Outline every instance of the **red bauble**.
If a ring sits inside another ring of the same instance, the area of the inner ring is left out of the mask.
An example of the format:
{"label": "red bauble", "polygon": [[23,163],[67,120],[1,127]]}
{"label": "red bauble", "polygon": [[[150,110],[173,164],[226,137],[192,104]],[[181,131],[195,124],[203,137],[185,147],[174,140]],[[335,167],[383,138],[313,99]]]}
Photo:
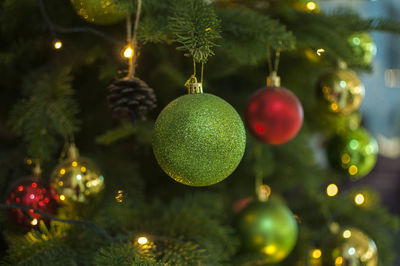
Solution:
{"label": "red bauble", "polygon": [[297,97],[290,91],[284,88],[278,87],[266,87],[257,91],[251,96],[246,109],[246,121],[247,127],[254,137],[263,142],[272,145],[277,145],[285,143],[289,141],[296,136],[302,126],[303,118],[303,109],[301,104]]}
{"label": "red bauble", "polygon": [[[46,183],[39,179],[31,177],[27,177],[19,180],[10,187],[6,197],[6,204],[20,204],[43,212],[51,215],[56,213],[57,208],[57,204],[52,196],[51,191]],[[9,209],[8,213],[11,220],[20,225],[32,227],[39,225],[40,219],[48,223],[48,219],[39,214],[36,213],[32,210],[27,210],[26,214],[22,210],[15,208]]]}

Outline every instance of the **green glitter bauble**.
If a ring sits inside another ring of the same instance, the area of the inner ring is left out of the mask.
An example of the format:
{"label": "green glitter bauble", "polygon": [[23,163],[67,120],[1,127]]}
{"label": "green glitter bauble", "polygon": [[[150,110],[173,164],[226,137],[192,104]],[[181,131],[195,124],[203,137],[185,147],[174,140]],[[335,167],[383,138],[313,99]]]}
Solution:
{"label": "green glitter bauble", "polygon": [[117,23],[125,19],[130,12],[131,8],[131,4],[130,1],[121,0],[118,2],[114,0],[71,0],[71,2],[74,7],[76,11],[81,17],[89,22],[100,25],[108,25],[112,24]]}
{"label": "green glitter bauble", "polygon": [[328,240],[322,249],[322,255],[323,265],[340,265],[363,266],[378,266],[378,253],[376,244],[370,237],[363,232],[355,228],[344,228],[337,234],[328,239]]}
{"label": "green glitter bauble", "polygon": [[156,120],[153,144],[153,151],[160,166],[167,174],[175,180],[186,185],[195,186],[207,186],[220,182],[231,174],[236,168],[243,157],[246,141],[246,134],[242,120],[234,108],[228,103],[219,97],[209,94],[189,94],[175,99],[164,108]]}
{"label": "green glitter bauble", "polygon": [[354,59],[361,63],[363,65],[368,65],[372,63],[373,59],[376,54],[377,50],[376,46],[370,35],[366,32],[362,32],[351,35],[350,38],[349,36],[348,42],[352,49],[354,57]]}
{"label": "green glitter bauble", "polygon": [[238,231],[241,237],[244,249],[249,252],[253,252],[265,255],[265,263],[278,263],[288,256],[293,249],[297,241],[298,230],[298,226],[293,214],[284,204],[270,199],[266,202],[252,202],[239,214],[238,221]]}
{"label": "green glitter bauble", "polygon": [[377,161],[378,145],[375,139],[363,128],[351,131],[351,130],[345,132],[332,138],[328,143],[327,152],[328,158],[331,166],[348,175],[353,179],[359,179],[367,175],[374,167]]}

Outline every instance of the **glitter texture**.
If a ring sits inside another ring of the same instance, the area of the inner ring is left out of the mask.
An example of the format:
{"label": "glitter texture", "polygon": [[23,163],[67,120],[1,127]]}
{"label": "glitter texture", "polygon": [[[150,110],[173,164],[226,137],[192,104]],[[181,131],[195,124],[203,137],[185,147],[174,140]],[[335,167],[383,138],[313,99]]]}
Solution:
{"label": "glitter texture", "polygon": [[107,0],[70,0],[75,9],[78,14],[85,20],[95,24],[102,25],[108,25],[120,22],[126,18],[130,11],[130,3],[127,1],[121,1],[117,4],[111,1]]}
{"label": "glitter texture", "polygon": [[176,99],[166,106],[160,114],[155,124],[155,132],[153,142],[153,151],[160,166],[167,174],[177,181],[186,185],[195,186],[207,186],[220,182],[231,174],[236,168],[243,157],[246,141],[246,134],[242,120],[234,108],[228,103],[219,97],[209,94],[189,94]]}

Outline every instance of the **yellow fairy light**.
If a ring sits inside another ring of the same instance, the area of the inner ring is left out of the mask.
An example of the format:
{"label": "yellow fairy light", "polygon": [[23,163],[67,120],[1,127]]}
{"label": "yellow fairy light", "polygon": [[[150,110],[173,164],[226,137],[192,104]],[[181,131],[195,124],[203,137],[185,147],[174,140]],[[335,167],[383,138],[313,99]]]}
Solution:
{"label": "yellow fairy light", "polygon": [[336,258],[335,261],[335,266],[341,266],[343,263],[343,258],[340,256]]}
{"label": "yellow fairy light", "polygon": [[82,166],[81,168],[81,172],[84,172],[82,173],[86,172],[87,168],[86,170],[86,167]]}
{"label": "yellow fairy light", "polygon": [[63,184],[63,181],[59,181],[58,184],[59,186],[63,186],[64,182]]}
{"label": "yellow fairy light", "polygon": [[363,194],[360,193],[358,194],[354,197],[354,201],[356,205],[360,205],[364,204],[365,200],[365,198]]}
{"label": "yellow fairy light", "polygon": [[356,175],[358,172],[358,167],[354,165],[351,165],[348,170],[349,174],[352,175]]}
{"label": "yellow fairy light", "polygon": [[137,240],[137,242],[141,245],[147,244],[148,242],[148,238],[147,238],[143,236],[144,237],[139,237]]}
{"label": "yellow fairy light", "polygon": [[336,184],[329,184],[327,187],[326,192],[329,197],[332,197],[337,195],[338,193],[338,188]]}
{"label": "yellow fairy light", "polygon": [[30,165],[33,163],[31,159],[27,159],[26,162],[29,166]]}
{"label": "yellow fairy light", "polygon": [[61,170],[60,168],[60,174],[63,175],[67,172],[66,171],[63,167]]}
{"label": "yellow fairy light", "polygon": [[35,218],[31,221],[31,225],[37,225],[38,224],[38,220]]}
{"label": "yellow fairy light", "polygon": [[337,112],[339,108],[338,104],[334,103],[332,103],[331,106],[332,111]]}
{"label": "yellow fairy light", "polygon": [[59,50],[57,49],[61,49],[63,44],[62,43],[60,40],[57,40],[53,42],[53,45],[54,49]]}
{"label": "yellow fairy light", "polygon": [[134,50],[129,46],[127,46],[124,51],[123,54],[125,58],[132,58],[134,54]]}
{"label": "yellow fairy light", "polygon": [[74,167],[75,167],[79,164],[75,161],[74,161],[70,164]]}
{"label": "yellow fairy light", "polygon": [[317,259],[321,257],[322,253],[323,252],[319,249],[314,249],[312,252],[312,257],[315,259]]}
{"label": "yellow fairy light", "polygon": [[64,195],[60,195],[60,200],[63,201],[65,200],[65,196]]}
{"label": "yellow fairy light", "polygon": [[350,162],[351,158],[349,154],[348,153],[344,153],[341,158],[342,163],[344,164],[348,164]]}
{"label": "yellow fairy light", "polygon": [[276,253],[277,251],[277,246],[273,244],[269,244],[271,245],[267,245],[263,250],[264,253],[268,255],[272,255]]}
{"label": "yellow fairy light", "polygon": [[312,11],[316,9],[316,6],[315,2],[311,1],[309,1],[306,5],[308,10]]}
{"label": "yellow fairy light", "polygon": [[318,56],[322,56],[325,52],[325,49],[321,48],[317,50],[317,54]]}
{"label": "yellow fairy light", "polygon": [[345,230],[343,233],[343,238],[346,238],[347,239],[351,237],[351,235],[352,235],[350,230]]}

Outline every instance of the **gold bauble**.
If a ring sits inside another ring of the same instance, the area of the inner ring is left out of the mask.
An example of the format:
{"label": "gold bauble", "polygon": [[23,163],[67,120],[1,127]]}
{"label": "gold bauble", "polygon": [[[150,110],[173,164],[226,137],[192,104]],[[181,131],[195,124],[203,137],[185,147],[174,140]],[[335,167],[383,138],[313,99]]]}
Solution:
{"label": "gold bauble", "polygon": [[365,89],[359,78],[355,72],[351,70],[347,69],[341,69],[339,70],[331,71],[321,78],[318,85],[318,93],[322,96],[323,100],[323,105],[327,106],[330,111],[344,115],[347,115],[359,109],[363,99],[365,93]]}
{"label": "gold bauble", "polygon": [[69,156],[69,158],[59,164],[54,170],[51,176],[51,187],[56,199],[62,204],[69,205],[82,204],[92,204],[98,202],[101,198],[104,187],[104,177],[95,165],[95,164],[88,159],[77,156]]}
{"label": "gold bauble", "polygon": [[367,266],[378,266],[378,256],[377,247],[374,241],[367,235],[363,232],[358,229],[354,228],[344,228],[335,236],[333,240],[327,248],[322,250],[323,258],[323,265],[336,265]]}
{"label": "gold bauble", "polygon": [[78,15],[79,15],[84,19],[89,22],[100,25],[109,25],[117,23],[125,19],[130,12],[132,7],[130,1],[124,0],[117,1],[103,0],[70,0]]}

